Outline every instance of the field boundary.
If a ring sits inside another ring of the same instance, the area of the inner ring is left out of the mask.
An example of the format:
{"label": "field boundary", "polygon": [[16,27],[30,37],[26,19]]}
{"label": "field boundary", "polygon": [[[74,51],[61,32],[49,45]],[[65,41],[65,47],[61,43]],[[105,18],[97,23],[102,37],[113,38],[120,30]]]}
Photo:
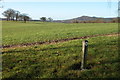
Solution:
{"label": "field boundary", "polygon": [[4,45],[1,47],[0,48],[12,48],[19,47],[23,47],[35,45],[49,44],[53,44],[61,42],[66,42],[67,41],[81,39],[85,39],[94,37],[105,36],[116,36],[120,35],[119,33],[113,33],[111,34],[102,34],[92,35],[79,37],[73,38],[69,38],[57,40],[53,40],[44,42],[40,42],[28,43],[23,44],[11,45],[5,45],[4,47]]}

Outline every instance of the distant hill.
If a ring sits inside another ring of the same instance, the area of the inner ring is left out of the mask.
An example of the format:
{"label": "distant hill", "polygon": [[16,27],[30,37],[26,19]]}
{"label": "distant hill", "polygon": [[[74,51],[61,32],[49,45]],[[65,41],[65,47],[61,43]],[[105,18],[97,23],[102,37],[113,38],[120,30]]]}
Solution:
{"label": "distant hill", "polygon": [[107,18],[95,17],[83,16],[75,18],[72,19],[64,20],[57,20],[53,22],[61,22],[66,23],[70,23],[76,20],[80,22],[84,22],[93,21],[97,21],[95,20],[101,21],[99,20],[106,22],[110,22],[114,19],[116,18]]}

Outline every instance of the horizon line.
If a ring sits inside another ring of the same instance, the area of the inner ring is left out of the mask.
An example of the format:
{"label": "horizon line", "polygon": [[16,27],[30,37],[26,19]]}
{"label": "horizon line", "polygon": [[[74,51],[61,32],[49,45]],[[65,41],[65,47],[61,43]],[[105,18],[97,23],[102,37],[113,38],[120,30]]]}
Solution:
{"label": "horizon line", "polygon": [[[91,16],[87,16],[85,17],[90,17],[103,18],[118,18],[118,16],[114,17],[116,16],[112,17],[103,17]],[[55,20],[68,20],[78,18],[80,17],[73,17],[75,18],[63,19],[52,19]],[[39,20],[41,19],[36,19],[32,18],[32,20]],[[0,17],[0,19],[7,19],[4,17],[5,18],[1,17]],[[79,16],[81,17],[85,16],[84,14],[83,16]],[[50,17],[45,17],[48,18]]]}

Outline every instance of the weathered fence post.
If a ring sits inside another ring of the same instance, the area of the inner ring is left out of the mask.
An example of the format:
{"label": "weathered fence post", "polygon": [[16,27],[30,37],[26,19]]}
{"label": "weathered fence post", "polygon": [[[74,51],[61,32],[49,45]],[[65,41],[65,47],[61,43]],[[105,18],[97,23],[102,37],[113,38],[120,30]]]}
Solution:
{"label": "weathered fence post", "polygon": [[86,60],[88,49],[88,41],[86,40],[85,39],[82,43],[82,51],[83,51],[82,55],[81,68],[82,70],[86,68]]}

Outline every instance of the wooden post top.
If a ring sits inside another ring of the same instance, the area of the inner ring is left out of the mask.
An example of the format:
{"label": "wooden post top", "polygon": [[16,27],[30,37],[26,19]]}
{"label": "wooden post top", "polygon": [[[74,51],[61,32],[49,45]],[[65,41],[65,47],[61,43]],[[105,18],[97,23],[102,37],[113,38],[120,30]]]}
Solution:
{"label": "wooden post top", "polygon": [[88,40],[83,40],[86,42],[88,42]]}
{"label": "wooden post top", "polygon": [[88,44],[88,40],[84,40],[83,43],[83,45],[87,46]]}

